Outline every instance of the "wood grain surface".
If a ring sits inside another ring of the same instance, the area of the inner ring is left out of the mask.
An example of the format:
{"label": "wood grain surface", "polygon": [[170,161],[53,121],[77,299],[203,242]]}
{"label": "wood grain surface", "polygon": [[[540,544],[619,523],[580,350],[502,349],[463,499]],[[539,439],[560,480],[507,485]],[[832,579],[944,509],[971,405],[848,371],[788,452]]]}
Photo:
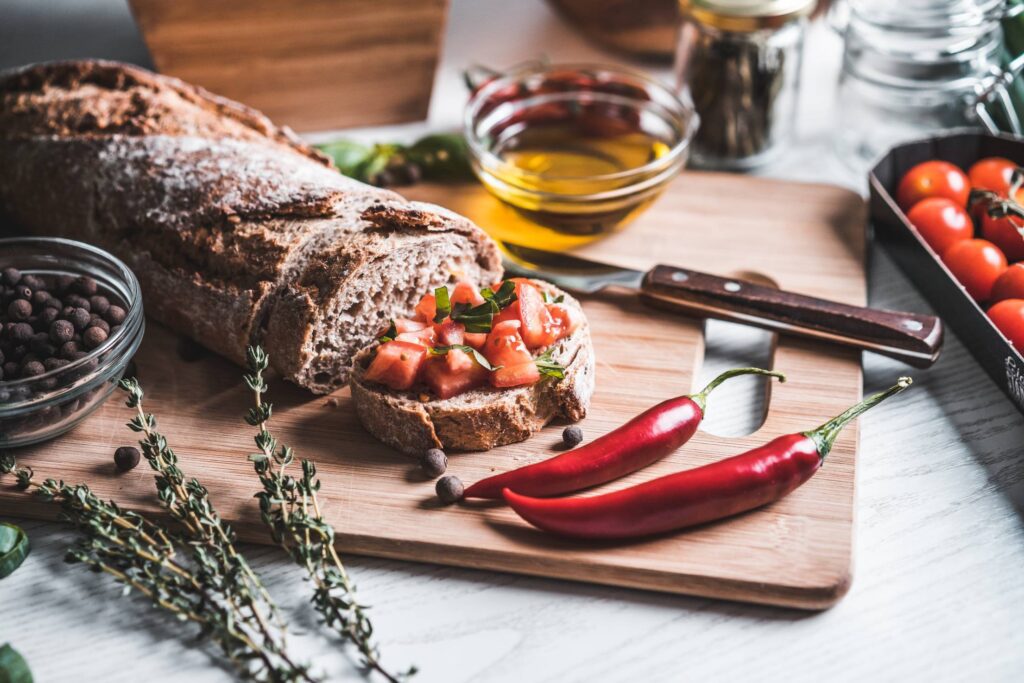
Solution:
{"label": "wood grain surface", "polygon": [[275,122],[301,131],[422,120],[427,116],[440,49],[448,0],[148,0],[129,0],[157,69],[261,110]]}
{"label": "wood grain surface", "polygon": [[[471,503],[442,508],[412,462],[368,437],[356,420],[345,389],[330,402],[276,382],[269,397],[275,406],[273,425],[280,438],[317,463],[324,484],[326,517],[336,526],[340,546],[347,552],[502,570],[592,582],[810,608],[826,608],[845,594],[850,582],[856,427],[846,430],[821,473],[788,498],[763,510],[682,533],[624,544],[570,542],[550,537],[525,525],[503,505]],[[736,276],[749,259],[736,242],[764,255],[751,277],[770,280],[784,287],[855,304],[864,303],[862,200],[839,188],[688,172],[631,228],[583,252],[636,267],[660,259]],[[266,541],[251,495],[256,481],[245,455],[251,451],[251,430],[240,420],[251,398],[241,387],[239,369],[213,356],[188,364],[175,355],[175,338],[163,327],[151,324],[137,362],[149,410],[155,413],[187,471],[209,487],[220,512],[247,540]],[[694,389],[704,347],[700,321],[649,310],[630,296],[601,295],[583,301],[594,334],[597,360],[597,391],[583,430],[589,439],[606,432],[660,400]],[[774,367],[790,376],[786,384],[772,387],[766,423],[756,434],[733,441],[702,433],[681,450],[655,466],[606,487],[618,487],[727,456],[782,434],[813,428],[860,398],[861,375],[856,352],[785,338],[775,349]],[[80,427],[54,442],[24,450],[21,458],[41,475],[88,483],[97,493],[146,512],[158,511],[147,467],[117,476],[110,461],[113,448],[132,439],[122,424],[131,416],[119,402],[110,401]],[[448,471],[469,483],[495,472],[552,455],[561,426],[552,426],[530,441],[483,453],[453,454]],[[414,195],[457,209],[487,201],[477,186],[418,188]],[[0,490],[0,511],[45,515],[48,510],[6,487]],[[771,248],[785,237],[792,249]]]}

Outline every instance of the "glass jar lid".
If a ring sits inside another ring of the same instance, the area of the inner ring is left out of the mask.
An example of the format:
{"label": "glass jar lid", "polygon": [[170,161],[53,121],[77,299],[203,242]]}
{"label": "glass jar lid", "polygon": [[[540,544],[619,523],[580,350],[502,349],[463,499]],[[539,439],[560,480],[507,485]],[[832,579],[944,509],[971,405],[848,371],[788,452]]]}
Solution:
{"label": "glass jar lid", "polygon": [[810,13],[816,5],[816,0],[679,0],[680,8],[684,16],[688,16],[700,23],[729,31],[746,32],[764,29],[774,29]]}

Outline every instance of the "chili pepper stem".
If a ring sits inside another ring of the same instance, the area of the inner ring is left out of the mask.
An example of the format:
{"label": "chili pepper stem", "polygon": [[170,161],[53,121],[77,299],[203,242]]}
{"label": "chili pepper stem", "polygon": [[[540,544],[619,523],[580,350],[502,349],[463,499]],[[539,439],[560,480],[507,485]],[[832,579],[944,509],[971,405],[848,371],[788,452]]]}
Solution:
{"label": "chili pepper stem", "polygon": [[782,373],[776,372],[754,367],[745,367],[728,370],[722,373],[709,382],[702,391],[688,397],[701,407],[701,411],[705,411],[707,396],[720,385],[729,379],[738,376],[752,374],[774,377],[778,378],[780,382],[785,382],[787,377]]}
{"label": "chili pepper stem", "polygon": [[803,434],[815,442],[820,457],[823,461],[830,451],[839,434],[846,425],[863,413],[890,397],[901,392],[912,384],[912,379],[908,377],[900,377],[897,384],[884,391],[875,394],[867,398],[826,422],[817,428]]}

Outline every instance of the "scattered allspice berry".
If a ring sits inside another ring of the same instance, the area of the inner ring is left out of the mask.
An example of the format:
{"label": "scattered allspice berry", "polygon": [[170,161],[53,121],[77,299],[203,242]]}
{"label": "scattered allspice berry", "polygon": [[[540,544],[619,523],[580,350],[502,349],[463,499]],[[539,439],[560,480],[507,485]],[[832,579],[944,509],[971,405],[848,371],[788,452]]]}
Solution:
{"label": "scattered allspice berry", "polygon": [[139,450],[131,446],[123,446],[116,449],[114,456],[115,465],[119,471],[126,472],[134,468],[139,464],[141,457]]}
{"label": "scattered allspice berry", "polygon": [[446,471],[447,465],[447,456],[441,449],[433,448],[426,451],[420,459],[419,464],[422,470],[431,478],[435,478],[441,476]]}
{"label": "scattered allspice berry", "polygon": [[575,424],[567,427],[563,430],[562,437],[564,444],[569,448],[573,448],[578,445],[583,441],[583,434],[581,428]]}
{"label": "scattered allspice berry", "polygon": [[437,481],[435,488],[437,495],[443,503],[448,504],[454,503],[462,499],[464,491],[463,483],[455,476],[449,475],[443,477]]}

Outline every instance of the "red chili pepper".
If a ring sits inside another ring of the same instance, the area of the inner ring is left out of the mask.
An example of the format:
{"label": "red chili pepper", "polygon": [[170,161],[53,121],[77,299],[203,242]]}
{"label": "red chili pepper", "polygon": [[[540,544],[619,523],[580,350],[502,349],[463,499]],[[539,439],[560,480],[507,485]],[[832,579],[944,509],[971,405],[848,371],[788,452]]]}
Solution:
{"label": "red chili pepper", "polygon": [[849,422],[884,399],[901,391],[911,384],[910,378],[901,378],[894,387],[870,397],[812,431],[782,436],[748,452],[704,466],[670,475],[608,494],[581,498],[546,499],[526,497],[507,489],[502,492],[506,501],[524,519],[538,528],[564,536],[603,539],[621,539],[661,533],[738,514],[780,499],[810,479],[819,468],[841,430]]}
{"label": "red chili pepper", "polygon": [[523,494],[545,497],[583,489],[613,480],[652,464],[679,448],[692,437],[704,416],[707,395],[723,382],[735,376],[750,374],[773,376],[785,381],[784,374],[755,368],[739,368],[722,373],[697,394],[669,399],[649,409],[620,427],[588,444],[547,460],[484,479],[469,487],[464,494],[467,498],[500,498],[505,487]]}

